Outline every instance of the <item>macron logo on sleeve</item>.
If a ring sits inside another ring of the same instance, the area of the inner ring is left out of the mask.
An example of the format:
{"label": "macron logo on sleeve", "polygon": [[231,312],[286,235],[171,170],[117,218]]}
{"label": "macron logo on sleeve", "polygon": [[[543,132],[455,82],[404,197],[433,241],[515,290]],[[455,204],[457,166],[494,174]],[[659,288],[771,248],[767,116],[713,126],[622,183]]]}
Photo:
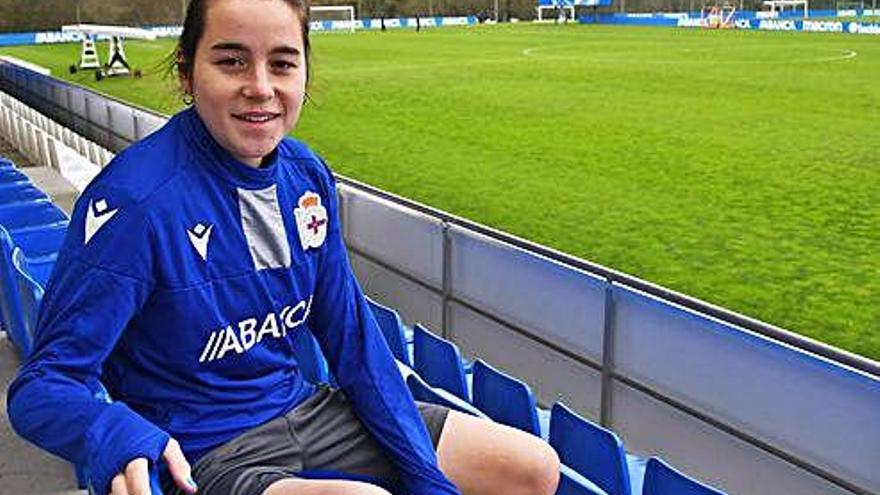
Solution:
{"label": "macron logo on sleeve", "polygon": [[90,200],[86,215],[85,228],[85,236],[84,245],[88,243],[93,236],[118,212],[118,208],[110,210],[106,200],[100,198],[98,201]]}

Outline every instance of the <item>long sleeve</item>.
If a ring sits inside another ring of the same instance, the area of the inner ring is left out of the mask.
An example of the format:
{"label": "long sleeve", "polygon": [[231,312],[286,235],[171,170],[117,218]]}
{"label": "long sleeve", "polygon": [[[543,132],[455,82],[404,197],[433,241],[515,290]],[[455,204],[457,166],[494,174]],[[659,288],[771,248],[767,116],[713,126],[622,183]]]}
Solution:
{"label": "long sleeve", "polygon": [[130,320],[147,300],[152,289],[152,250],[149,224],[136,203],[118,191],[104,190],[97,186],[89,189],[77,204],[62,251],[45,294],[37,324],[34,352],[21,368],[8,393],[8,413],[14,429],[23,437],[43,448],[76,464],[86,466],[90,484],[97,493],[107,493],[111,478],[137,456],[157,460],[169,438],[167,434],[120,402],[108,402],[95,396],[104,361],[116,345]]}
{"label": "long sleeve", "polygon": [[402,474],[403,489],[410,495],[459,494],[458,490],[438,469],[434,449],[411,395],[399,373],[396,363],[384,339],[350,268],[339,226],[335,187],[330,178],[327,194],[329,224],[327,230],[326,244],[321,255],[311,316],[313,328],[340,386],[353,403],[357,414],[368,430],[395,461]]}

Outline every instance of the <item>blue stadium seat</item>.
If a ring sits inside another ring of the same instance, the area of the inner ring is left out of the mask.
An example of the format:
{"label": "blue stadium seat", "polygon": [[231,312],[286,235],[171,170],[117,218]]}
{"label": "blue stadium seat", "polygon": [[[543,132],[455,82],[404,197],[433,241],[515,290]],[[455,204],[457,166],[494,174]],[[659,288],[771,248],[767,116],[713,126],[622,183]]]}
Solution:
{"label": "blue stadium seat", "polygon": [[466,373],[458,347],[453,343],[434,334],[418,323],[413,326],[414,369],[421,378],[433,387],[438,387],[446,390],[466,401],[470,401]]}
{"label": "blue stadium seat", "polygon": [[0,224],[0,292],[0,319],[0,323],[13,344],[20,350],[22,349],[22,342],[24,338],[21,334],[24,324],[22,320],[23,316],[15,271],[12,259],[12,253],[15,247],[15,243],[7,231]]}
{"label": "blue stadium seat", "polygon": [[32,230],[41,226],[58,223],[62,223],[68,220],[66,214],[46,198],[37,200],[10,204],[4,204],[0,205],[0,222],[11,234],[16,235],[17,231]]}
{"label": "blue stadium seat", "polygon": [[328,364],[314,336],[310,331],[303,329],[297,329],[292,333],[295,357],[306,380],[315,383],[328,383],[330,379],[329,374]]}
{"label": "blue stadium seat", "polygon": [[26,179],[10,179],[8,180],[0,180],[0,190],[11,189],[23,188],[29,186],[35,186],[30,180]]}
{"label": "blue stadium seat", "polygon": [[0,205],[13,204],[19,202],[43,199],[48,199],[48,196],[41,190],[29,183],[16,182],[10,184],[6,187],[0,187]]}
{"label": "blue stadium seat", "polygon": [[12,328],[17,334],[16,340],[23,358],[29,356],[33,347],[33,338],[38,314],[39,306],[43,296],[43,288],[31,275],[28,263],[21,249],[15,246],[12,255],[13,264],[16,275],[16,282],[21,302],[23,328]]}
{"label": "blue stadium seat", "polygon": [[436,388],[432,387],[425,382],[415,373],[410,373],[405,378],[406,383],[415,400],[441,405],[475,416],[487,418],[487,415],[468,402],[453,394],[440,388]]}
{"label": "blue stadium seat", "polygon": [[699,482],[676,470],[660,459],[651,457],[647,462],[644,478],[644,488],[643,495],[724,495],[723,492]]}
{"label": "blue stadium seat", "polygon": [[593,482],[610,495],[641,495],[641,482],[643,478],[645,462],[638,457],[626,455],[621,441],[616,434],[581,417],[558,401],[552,406],[551,414],[549,442],[559,455],[561,462]]}
{"label": "blue stadium seat", "polygon": [[10,340],[21,350],[24,337],[22,333],[25,326],[16,276],[12,256],[13,249],[17,246],[22,250],[25,256],[34,258],[36,270],[35,279],[42,284],[46,282],[66,232],[66,222],[17,232],[12,235],[0,224],[0,324],[9,331]]}
{"label": "blue stadium seat", "polygon": [[26,257],[29,276],[42,287],[45,288],[48,282],[55,263],[57,259],[57,253],[54,253],[34,258]]}
{"label": "blue stadium seat", "polygon": [[406,335],[406,328],[398,313],[394,310],[372,300],[373,299],[367,298],[370,307],[385,337],[389,347],[394,357],[408,366],[412,366],[412,360],[408,351]]}
{"label": "blue stadium seat", "polygon": [[564,464],[560,464],[560,473],[559,484],[554,495],[610,495],[594,483]]}
{"label": "blue stadium seat", "polygon": [[0,169],[0,182],[13,181],[28,180],[27,176],[16,168],[10,167],[4,167]]}
{"label": "blue stadium seat", "polygon": [[20,247],[28,258],[34,258],[56,253],[60,250],[67,232],[67,221],[62,221],[32,228],[16,230],[12,237],[13,242]]}
{"label": "blue stadium seat", "polygon": [[473,365],[473,404],[491,418],[500,423],[515,427],[538,436],[541,434],[535,398],[529,386],[523,382],[493,368],[481,360],[476,360]]}

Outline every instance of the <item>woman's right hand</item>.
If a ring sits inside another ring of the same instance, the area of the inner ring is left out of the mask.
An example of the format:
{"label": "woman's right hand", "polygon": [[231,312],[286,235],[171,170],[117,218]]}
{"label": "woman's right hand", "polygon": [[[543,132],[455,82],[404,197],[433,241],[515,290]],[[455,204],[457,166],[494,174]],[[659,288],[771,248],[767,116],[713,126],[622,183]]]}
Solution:
{"label": "woman's right hand", "polygon": [[[116,475],[111,482],[111,495],[158,495],[151,492],[150,484],[149,461],[145,458],[137,458],[127,464],[124,472]],[[162,457],[168,466],[169,472],[177,486],[186,493],[192,494],[197,492],[197,485],[191,477],[191,468],[182,451],[179,444],[175,439],[171,438],[166,445]]]}

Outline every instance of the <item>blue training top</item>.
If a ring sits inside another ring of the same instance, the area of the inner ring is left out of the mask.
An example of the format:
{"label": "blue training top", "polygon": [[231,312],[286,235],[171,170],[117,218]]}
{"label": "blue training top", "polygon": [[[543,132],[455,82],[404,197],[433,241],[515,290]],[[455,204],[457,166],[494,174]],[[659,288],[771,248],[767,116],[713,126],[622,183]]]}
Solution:
{"label": "blue training top", "polygon": [[[35,338],[35,349],[8,390],[9,416],[16,431],[28,440],[76,464],[88,466],[90,484],[101,493],[109,490],[109,481],[137,456],[158,461],[170,435],[177,439],[192,464],[211,449],[288,411],[315,392],[314,385],[304,381],[294,356],[290,333],[309,330],[316,336],[340,385],[369,431],[391,456],[401,471],[404,491],[418,495],[459,493],[437,468],[433,446],[391,354],[350,269],[340,229],[334,179],[323,161],[303,144],[286,137],[261,169],[242,164],[216,143],[193,108],[174,116],[163,128],[119,154],[85,190],[76,205],[67,236],[43,300]],[[100,380],[116,402],[109,403],[94,397]]]}

